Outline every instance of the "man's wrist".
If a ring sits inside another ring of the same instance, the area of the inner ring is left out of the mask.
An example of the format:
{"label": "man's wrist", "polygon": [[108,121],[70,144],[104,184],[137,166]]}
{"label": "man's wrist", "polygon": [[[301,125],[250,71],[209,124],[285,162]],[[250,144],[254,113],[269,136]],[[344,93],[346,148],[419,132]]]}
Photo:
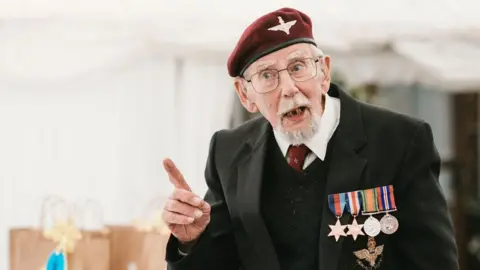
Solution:
{"label": "man's wrist", "polygon": [[197,241],[198,240],[194,240],[192,241],[187,242],[177,241],[179,242],[178,251],[180,255],[185,256],[189,254],[192,250],[195,245],[196,245]]}

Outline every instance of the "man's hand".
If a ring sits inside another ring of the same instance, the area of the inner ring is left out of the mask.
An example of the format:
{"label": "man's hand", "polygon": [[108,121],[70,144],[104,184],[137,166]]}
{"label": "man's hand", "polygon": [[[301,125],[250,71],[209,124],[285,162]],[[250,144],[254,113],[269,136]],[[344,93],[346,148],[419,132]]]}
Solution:
{"label": "man's hand", "polygon": [[165,169],[168,174],[170,182],[174,185],[175,189],[166,202],[163,213],[163,220],[168,226],[171,232],[181,243],[185,244],[197,240],[210,222],[210,213],[211,209],[209,204],[203,200],[198,196],[194,194],[181,173],[170,159],[165,159],[163,163]]}

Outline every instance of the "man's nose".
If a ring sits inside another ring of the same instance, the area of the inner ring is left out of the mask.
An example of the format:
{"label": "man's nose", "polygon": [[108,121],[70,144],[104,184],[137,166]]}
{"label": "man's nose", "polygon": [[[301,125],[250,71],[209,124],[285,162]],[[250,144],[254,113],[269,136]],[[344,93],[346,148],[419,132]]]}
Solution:
{"label": "man's nose", "polygon": [[295,84],[295,82],[291,77],[289,73],[285,71],[286,72],[280,72],[279,77],[279,87],[281,90],[283,96],[287,97],[291,97],[298,93],[299,91]]}

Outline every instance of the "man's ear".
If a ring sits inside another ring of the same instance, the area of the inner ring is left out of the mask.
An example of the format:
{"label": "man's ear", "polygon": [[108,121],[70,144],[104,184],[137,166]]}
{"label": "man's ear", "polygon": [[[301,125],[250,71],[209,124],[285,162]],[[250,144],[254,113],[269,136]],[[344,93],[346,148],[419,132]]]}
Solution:
{"label": "man's ear", "polygon": [[322,91],[325,95],[327,93],[330,87],[331,79],[331,60],[330,56],[326,55],[325,55],[322,60],[322,64],[320,66],[321,70],[323,74],[323,77],[321,82],[322,86]]}
{"label": "man's ear", "polygon": [[242,82],[242,78],[235,78],[234,84],[236,92],[242,105],[245,109],[251,113],[255,113],[259,111],[255,103],[250,100],[248,96],[248,91],[246,87]]}

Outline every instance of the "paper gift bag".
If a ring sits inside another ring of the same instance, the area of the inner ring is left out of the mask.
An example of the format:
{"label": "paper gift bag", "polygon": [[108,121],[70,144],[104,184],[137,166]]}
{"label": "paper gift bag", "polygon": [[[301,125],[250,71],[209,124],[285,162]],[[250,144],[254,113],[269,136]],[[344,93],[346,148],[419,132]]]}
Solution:
{"label": "paper gift bag", "polygon": [[12,229],[10,232],[10,270],[39,270],[43,268],[49,255],[55,248],[57,244],[43,236],[43,231],[34,229]]}
{"label": "paper gift bag", "polygon": [[54,220],[67,219],[71,212],[71,209],[63,199],[57,196],[52,195],[45,198],[42,203],[39,221],[37,227],[32,226],[31,228],[17,228],[11,229],[9,233],[10,265],[10,270],[39,270],[43,268],[49,255],[55,248],[57,244],[44,236],[44,229],[50,226]]}
{"label": "paper gift bag", "polygon": [[74,252],[68,256],[69,270],[110,270],[110,237],[108,233],[100,231],[82,231],[82,239],[76,244]]}
{"label": "paper gift bag", "polygon": [[157,198],[150,202],[144,215],[145,217],[139,220],[134,221],[134,224],[129,226],[110,226],[109,228],[111,235],[111,252],[112,258],[111,262],[112,270],[166,270],[165,255],[165,251],[170,233],[161,219],[161,213],[160,208],[161,204],[164,200]]}
{"label": "paper gift bag", "polygon": [[97,201],[91,200],[87,200],[83,206],[77,205],[75,211],[82,236],[80,240],[76,243],[74,252],[68,256],[69,262],[69,270],[110,270],[110,233],[104,224],[102,207]]}
{"label": "paper gift bag", "polygon": [[111,260],[111,270],[162,270],[166,269],[165,258],[165,251],[169,236],[169,233],[165,231],[161,233],[154,231],[147,232],[145,231],[140,231],[136,226],[110,226]]}
{"label": "paper gift bag", "polygon": [[[41,226],[34,228],[12,229],[10,232],[10,270],[36,270],[45,269],[48,260],[53,251],[59,251],[66,255],[68,270],[110,270],[109,262],[110,262],[109,250],[110,246],[108,234],[105,230],[85,230],[89,228],[85,224],[81,232],[74,214],[78,214],[78,210],[57,196],[49,196],[43,201],[40,217],[40,222]],[[64,207],[63,216],[54,211],[54,207],[60,205]],[[53,226],[44,226],[50,219]]]}
{"label": "paper gift bag", "polygon": [[141,253],[144,240],[146,233],[140,231],[133,226],[109,226],[110,233],[111,253],[111,270],[138,270],[140,269],[138,264]]}
{"label": "paper gift bag", "polygon": [[138,266],[138,270],[165,270],[166,268],[165,256],[166,250],[166,246],[170,233],[161,233],[151,232],[145,234],[144,238],[141,255],[139,259]]}

